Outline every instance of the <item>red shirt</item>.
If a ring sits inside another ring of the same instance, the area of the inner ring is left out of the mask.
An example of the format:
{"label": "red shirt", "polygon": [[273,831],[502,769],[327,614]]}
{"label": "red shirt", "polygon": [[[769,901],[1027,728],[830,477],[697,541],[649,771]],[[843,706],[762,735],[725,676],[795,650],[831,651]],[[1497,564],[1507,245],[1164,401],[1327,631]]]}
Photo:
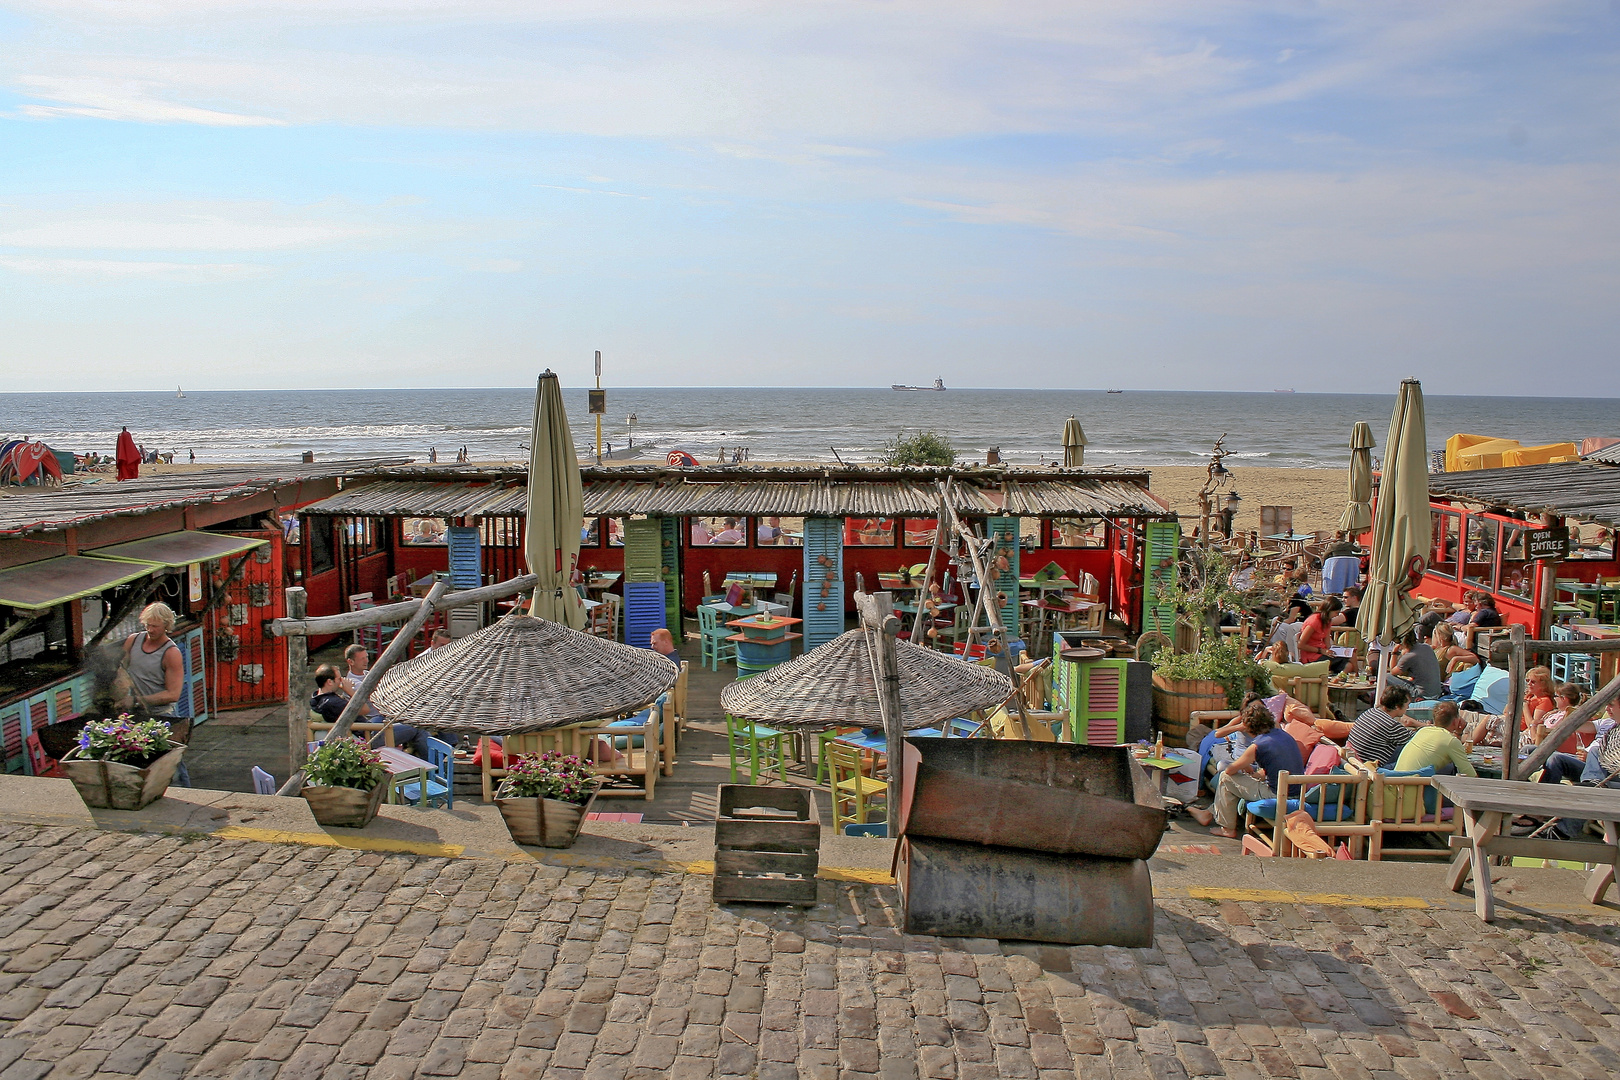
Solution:
{"label": "red shirt", "polygon": [[1308,617],[1305,621],[1299,637],[1299,652],[1302,663],[1313,663],[1321,660],[1326,652],[1330,642],[1329,627],[1322,613],[1318,612]]}

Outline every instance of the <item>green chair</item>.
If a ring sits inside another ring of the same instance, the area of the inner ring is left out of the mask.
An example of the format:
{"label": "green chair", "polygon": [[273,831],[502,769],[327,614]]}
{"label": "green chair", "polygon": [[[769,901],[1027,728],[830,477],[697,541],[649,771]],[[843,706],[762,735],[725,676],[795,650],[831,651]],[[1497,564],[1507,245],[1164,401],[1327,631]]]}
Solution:
{"label": "green chair", "polygon": [[789,734],[743,718],[737,718],[728,713],[726,718],[730,759],[730,783],[737,783],[739,756],[749,763],[749,785],[757,785],[761,773],[768,773],[774,766],[780,780],[785,783],[785,766]]}
{"label": "green chair", "polygon": [[699,606],[697,610],[700,639],[700,662],[717,672],[721,661],[735,661],[737,657],[736,643],[726,640],[734,633],[720,621],[720,612],[713,607]]}

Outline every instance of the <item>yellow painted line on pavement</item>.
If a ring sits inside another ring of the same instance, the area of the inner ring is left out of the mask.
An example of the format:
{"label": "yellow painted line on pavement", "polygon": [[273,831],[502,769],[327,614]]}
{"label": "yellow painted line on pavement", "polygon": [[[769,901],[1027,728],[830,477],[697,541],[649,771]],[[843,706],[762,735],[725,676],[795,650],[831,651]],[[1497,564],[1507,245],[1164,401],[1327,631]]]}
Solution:
{"label": "yellow painted line on pavement", "polygon": [[239,826],[226,826],[214,831],[211,835],[218,838],[284,844],[295,844],[455,858],[461,857],[466,849],[464,845],[398,840],[360,836],[350,837],[333,835],[326,833],[310,833],[271,829],[258,829]]}
{"label": "yellow painted line on pavement", "polygon": [[[1195,887],[1188,887],[1186,893],[1187,898],[1221,901],[1304,904],[1331,906],[1358,906],[1372,908],[1428,909],[1433,905],[1422,898],[1406,896],[1364,896],[1328,893],[1317,894],[1278,890]],[[1155,890],[1156,897],[1167,898],[1174,893]]]}

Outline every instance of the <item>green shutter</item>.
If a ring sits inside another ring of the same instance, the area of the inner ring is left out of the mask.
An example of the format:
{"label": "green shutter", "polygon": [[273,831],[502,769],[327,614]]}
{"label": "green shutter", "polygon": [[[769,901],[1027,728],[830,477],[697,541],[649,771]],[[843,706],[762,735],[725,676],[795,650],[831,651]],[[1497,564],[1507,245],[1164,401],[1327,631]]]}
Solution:
{"label": "green shutter", "polygon": [[644,583],[661,581],[662,562],[661,557],[662,534],[659,519],[648,518],[632,519],[625,521],[624,540],[624,578],[625,582]]}
{"label": "green shutter", "polygon": [[1180,525],[1175,520],[1146,523],[1143,557],[1143,632],[1156,630],[1174,637],[1175,614],[1173,607],[1161,601],[1161,597],[1175,583],[1179,562]]}
{"label": "green shutter", "polygon": [[678,644],[682,639],[681,609],[682,595],[678,537],[680,526],[680,518],[660,518],[660,558],[660,575],[665,584],[666,624]]}

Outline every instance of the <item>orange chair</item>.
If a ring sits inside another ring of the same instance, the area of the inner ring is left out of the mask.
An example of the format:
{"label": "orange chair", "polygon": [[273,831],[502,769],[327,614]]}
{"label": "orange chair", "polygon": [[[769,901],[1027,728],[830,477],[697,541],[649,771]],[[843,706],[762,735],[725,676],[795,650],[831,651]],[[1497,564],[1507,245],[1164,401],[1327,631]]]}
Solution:
{"label": "orange chair", "polygon": [[26,737],[25,746],[29,769],[34,776],[45,777],[66,777],[65,773],[60,767],[58,760],[47,756],[38,735],[31,733]]}

